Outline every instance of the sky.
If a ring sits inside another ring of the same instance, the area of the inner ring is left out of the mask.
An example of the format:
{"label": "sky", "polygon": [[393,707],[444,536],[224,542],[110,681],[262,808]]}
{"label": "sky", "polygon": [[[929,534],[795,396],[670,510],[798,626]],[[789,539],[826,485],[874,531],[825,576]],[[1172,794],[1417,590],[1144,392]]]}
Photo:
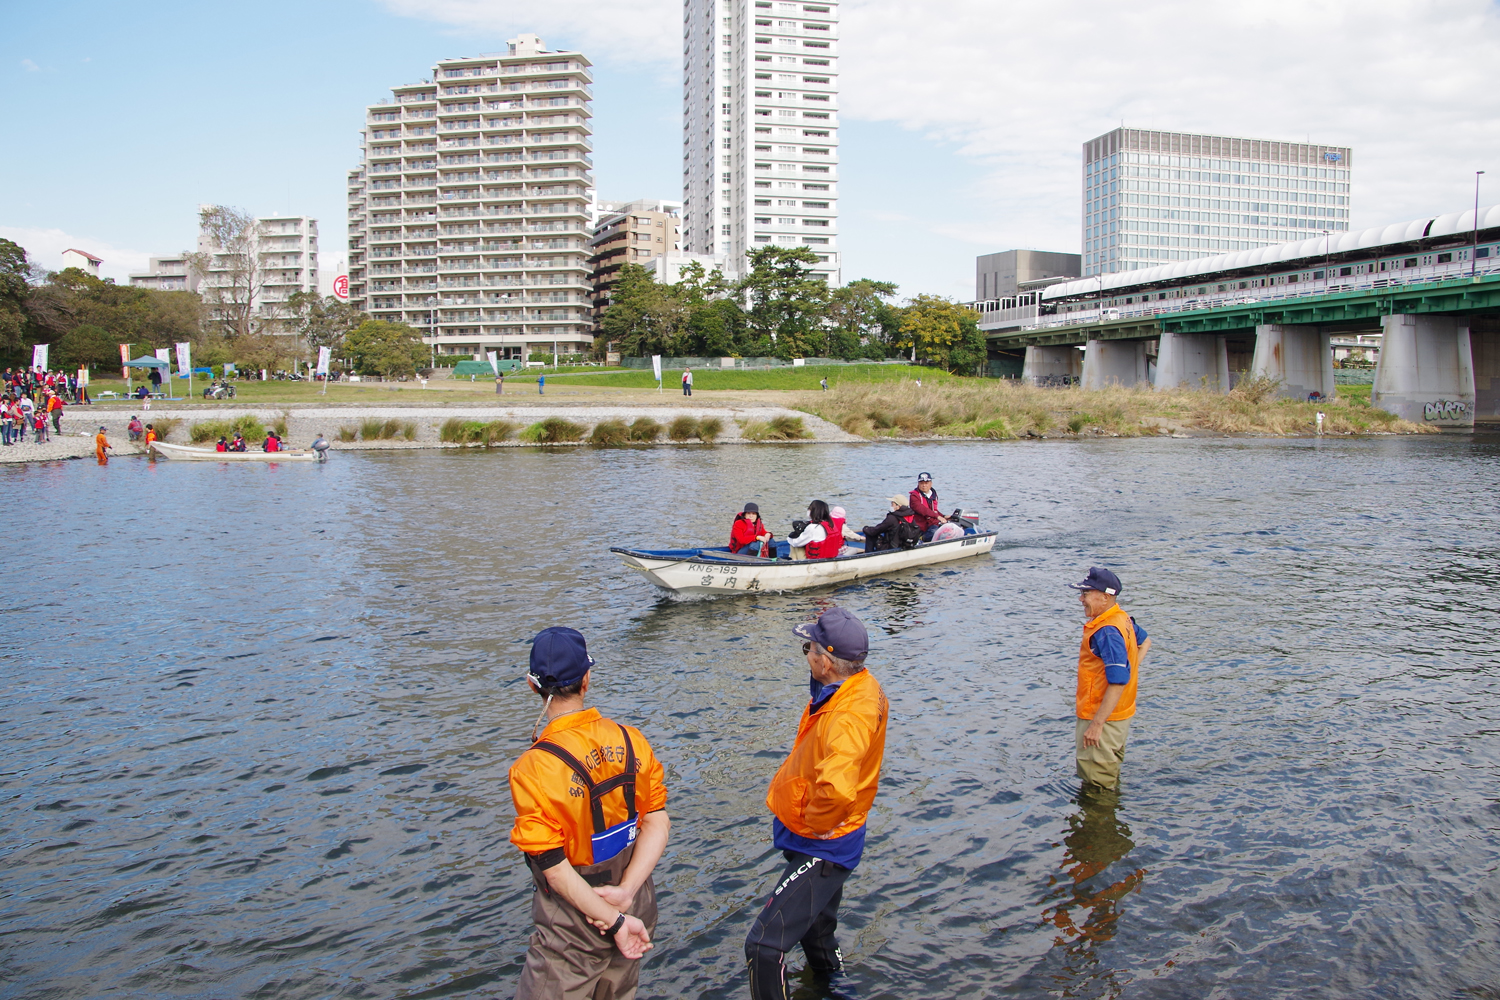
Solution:
{"label": "sky", "polygon": [[[974,256],[1011,248],[1079,250],[1082,143],[1118,125],[1352,146],[1354,229],[1466,209],[1481,169],[1481,203],[1500,204],[1500,89],[1492,80],[1500,39],[1500,4],[1491,0],[1139,0],[1131,4],[1093,0],[844,0],[841,6],[841,243],[844,277],[896,281],[905,297],[919,292],[973,298]],[[681,0],[548,0],[259,0],[255,4],[0,0],[0,85],[6,95],[0,175],[0,232],[49,268],[72,246],[105,258],[102,273],[122,282],[149,258],[192,247],[199,204],[224,203],[258,214],[295,213],[318,217],[325,280],[344,251],[345,172],[358,164],[358,133],[366,106],[388,96],[390,86],[425,79],[436,59],[502,51],[508,38],[533,30],[553,49],[579,49],[594,62],[595,180],[601,199],[681,198]]]}

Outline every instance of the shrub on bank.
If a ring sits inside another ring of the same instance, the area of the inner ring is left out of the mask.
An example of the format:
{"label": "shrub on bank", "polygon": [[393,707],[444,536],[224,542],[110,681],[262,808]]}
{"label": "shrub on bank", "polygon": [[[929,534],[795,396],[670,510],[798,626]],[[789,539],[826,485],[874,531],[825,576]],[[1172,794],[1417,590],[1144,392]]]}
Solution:
{"label": "shrub on bank", "polygon": [[505,420],[483,421],[449,418],[439,427],[439,440],[446,443],[455,443],[467,445],[481,445],[488,448],[513,438],[519,425]]}
{"label": "shrub on bank", "polygon": [[711,417],[703,419],[698,422],[697,435],[700,441],[711,445],[723,431],[723,423],[719,418]]}
{"label": "shrub on bank", "polygon": [[[234,418],[222,418],[196,422],[189,429],[189,440],[194,443],[215,442],[221,437],[232,440],[235,433],[239,433],[248,441],[262,441],[266,435],[266,430],[260,420],[248,413]],[[160,431],[159,423],[156,430]]]}
{"label": "shrub on bank", "polygon": [[663,432],[663,427],[656,421],[648,417],[639,417],[630,424],[629,431],[630,440],[638,442],[655,442]]}
{"label": "shrub on bank", "polygon": [[668,436],[674,442],[684,442],[698,435],[699,423],[696,418],[684,415],[678,417],[672,421],[667,430]]}
{"label": "shrub on bank", "polygon": [[742,424],[741,437],[750,441],[779,441],[796,440],[813,437],[812,433],[806,430],[803,418],[786,415],[780,415],[768,421],[749,421]]}
{"label": "shrub on bank", "polygon": [[615,447],[622,446],[628,443],[630,439],[630,430],[622,420],[613,419],[602,421],[595,425],[589,438],[590,444],[599,447]]}
{"label": "shrub on bank", "polygon": [[345,425],[339,428],[336,435],[338,441],[342,443],[351,443],[357,440],[359,430],[357,427]]}
{"label": "shrub on bank", "polygon": [[157,417],[152,420],[147,420],[142,422],[152,424],[158,440],[167,441],[172,433],[184,422],[182,418],[170,417]]}
{"label": "shrub on bank", "polygon": [[417,433],[417,426],[411,422],[401,422],[393,418],[389,419],[372,418],[362,421],[359,430],[360,437],[365,441],[394,439],[399,436],[409,441],[415,440]]}
{"label": "shrub on bank", "polygon": [[545,444],[572,443],[582,440],[585,434],[585,429],[576,423],[557,417],[551,417],[529,426],[521,434],[521,439],[532,443]]}

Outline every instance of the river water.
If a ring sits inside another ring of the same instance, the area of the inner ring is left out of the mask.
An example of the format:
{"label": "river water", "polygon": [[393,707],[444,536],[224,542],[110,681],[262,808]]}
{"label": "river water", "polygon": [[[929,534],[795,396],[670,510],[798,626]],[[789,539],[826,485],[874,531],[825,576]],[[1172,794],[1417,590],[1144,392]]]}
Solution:
{"label": "river water", "polygon": [[[552,623],[580,628],[598,661],[591,695],[604,712],[639,725],[667,765],[673,838],[658,874],[663,919],[642,973],[642,998],[745,997],[742,939],[776,870],[763,789],[790,742],[807,690],[793,625],[836,602],[871,626],[871,666],[893,704],[884,770],[864,860],[845,889],[841,945],[866,997],[1492,997],[1500,971],[1497,505],[1500,441],[1450,437],[1327,441],[1197,440],[341,454],[325,466],[227,467],[120,460],[0,468],[12,516],[5,640],[0,646],[0,993],[10,998],[511,996],[527,943],[530,882],[510,843],[506,768],[525,745],[538,705],[521,682],[531,634]],[[671,601],[620,567],[607,545],[673,546],[718,540],[748,498],[782,528],[815,495],[871,520],[921,471],[933,472],[946,505],[972,506],[1002,538],[990,557],[814,593]],[[1119,796],[1081,796],[1072,771],[1072,686],[1081,616],[1070,583],[1096,563],[1125,580],[1124,604],[1154,636]]]}

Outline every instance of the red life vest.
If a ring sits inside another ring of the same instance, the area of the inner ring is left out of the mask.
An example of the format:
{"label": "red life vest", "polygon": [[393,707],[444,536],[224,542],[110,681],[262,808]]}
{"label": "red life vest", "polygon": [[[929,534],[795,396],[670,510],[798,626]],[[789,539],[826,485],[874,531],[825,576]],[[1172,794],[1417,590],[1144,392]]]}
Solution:
{"label": "red life vest", "polygon": [[825,539],[821,542],[810,542],[805,547],[807,557],[812,559],[833,558],[837,556],[842,546],[842,521],[832,522],[824,521],[820,523],[825,532]]}
{"label": "red life vest", "polygon": [[280,450],[279,445],[279,440],[272,436],[268,436],[263,449],[267,452],[277,452]]}

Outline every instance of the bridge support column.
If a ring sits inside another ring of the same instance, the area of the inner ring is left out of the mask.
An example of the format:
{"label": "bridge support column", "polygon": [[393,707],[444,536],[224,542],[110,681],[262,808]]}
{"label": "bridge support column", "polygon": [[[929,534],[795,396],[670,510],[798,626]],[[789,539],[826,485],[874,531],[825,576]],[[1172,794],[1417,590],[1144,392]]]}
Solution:
{"label": "bridge support column", "polygon": [[1470,323],[1470,343],[1475,385],[1475,421],[1493,424],[1500,420],[1500,321],[1489,317],[1473,317]]}
{"label": "bridge support column", "polygon": [[1035,382],[1037,378],[1052,377],[1080,376],[1083,371],[1083,363],[1081,353],[1073,346],[1033,346],[1026,347],[1023,363],[1022,378],[1029,382]]}
{"label": "bridge support column", "polygon": [[1473,427],[1475,414],[1475,379],[1468,318],[1422,314],[1401,314],[1382,317],[1383,335],[1370,403],[1413,422],[1442,426]]}
{"label": "bridge support column", "polygon": [[1185,387],[1194,389],[1206,388],[1226,393],[1230,386],[1226,337],[1209,334],[1188,334],[1164,332],[1160,334],[1155,388],[1159,390]]}
{"label": "bridge support column", "polygon": [[1147,380],[1147,365],[1144,341],[1111,341],[1089,340],[1084,353],[1080,386],[1085,389],[1100,389],[1110,385],[1134,386]]}
{"label": "bridge support column", "polygon": [[1316,326],[1301,326],[1269,324],[1258,326],[1250,375],[1280,380],[1283,384],[1282,395],[1303,400],[1314,391],[1331,398],[1336,392],[1329,334]]}

